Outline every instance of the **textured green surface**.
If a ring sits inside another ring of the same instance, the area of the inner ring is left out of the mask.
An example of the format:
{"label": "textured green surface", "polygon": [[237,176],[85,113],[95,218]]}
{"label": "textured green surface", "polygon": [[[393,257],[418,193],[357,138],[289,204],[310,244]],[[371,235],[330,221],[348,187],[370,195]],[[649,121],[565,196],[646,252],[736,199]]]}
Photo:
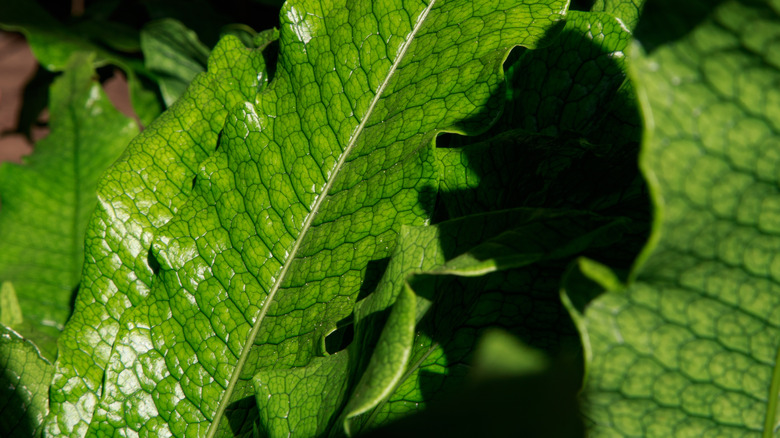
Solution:
{"label": "textured green surface", "polygon": [[609,254],[609,259],[630,261],[643,243],[648,226],[646,190],[635,163],[640,132],[631,88],[625,86],[625,50],[630,35],[613,16],[603,13],[569,12],[566,24],[550,46],[524,53],[508,69],[507,107],[503,115],[489,131],[475,139],[455,138],[452,143],[465,145],[457,148],[437,149],[442,203],[450,217],[517,207],[573,208],[636,219],[626,246],[620,253]]}
{"label": "textured green surface", "polygon": [[[358,428],[369,429],[406,415],[433,401],[446,399],[448,392],[461,385],[478,338],[487,327],[497,325],[510,330],[533,346],[553,352],[559,352],[563,344],[573,345],[573,331],[557,299],[555,273],[561,270],[553,266],[518,269],[535,263],[569,257],[590,247],[610,244],[622,236],[623,225],[588,213],[534,209],[513,209],[447,221],[435,227],[410,228],[405,231],[376,293],[358,305],[356,312],[356,339],[348,351],[365,363],[377,337],[375,321],[400,293],[414,292],[417,296],[417,310],[411,312],[416,324],[414,337],[403,348],[410,348],[403,359],[374,350],[367,369],[373,373],[360,379],[367,389],[384,395],[375,397],[368,415],[356,419]],[[388,339],[397,328],[387,325],[380,336]],[[375,384],[392,375],[397,376],[383,387]],[[363,410],[350,410],[348,405],[345,414],[354,416]],[[354,392],[364,391],[359,384]]]}
{"label": "textured green surface", "polygon": [[598,124],[610,109],[610,105],[618,88],[625,78],[625,51],[630,35],[616,18],[608,14],[571,11],[567,15],[566,24],[553,44],[541,50],[529,52],[512,65],[508,73],[507,105],[505,114],[492,131],[501,132],[510,129],[522,129],[533,132],[555,135],[570,132],[586,136],[593,130],[599,128]]}
{"label": "textured green surface", "polygon": [[89,38],[97,36],[76,27],[68,27],[59,22],[33,0],[3,0],[0,4],[0,29],[22,32],[39,63],[49,71],[58,72],[65,68],[72,54],[78,52],[89,52],[94,54],[92,61],[94,67],[112,64],[122,69],[128,77],[132,105],[142,124],[147,125],[161,112],[155,91],[148,87],[154,87],[141,80],[135,71],[143,69],[143,65],[137,60],[124,54],[106,49],[103,40],[94,41]]}
{"label": "textured green surface", "polygon": [[[423,225],[429,216],[437,183],[432,157],[432,140],[438,130],[463,131],[481,128],[493,118],[502,81],[501,63],[509,47],[519,43],[532,47],[564,12],[565,1],[516,3],[491,1],[343,3],[287,2],[281,13],[279,59],[272,83],[256,97],[252,94],[230,106],[217,152],[208,158],[200,156],[188,166],[196,175],[178,171],[183,178],[167,190],[156,187],[157,198],[137,195],[161,179],[154,167],[160,159],[148,160],[151,141],[140,140],[103,182],[103,209],[93,222],[90,255],[100,264],[105,262],[105,236],[130,249],[115,251],[115,265],[126,265],[122,278],[87,266],[85,293],[79,295],[73,326],[89,327],[95,320],[114,321],[93,333],[103,337],[95,362],[75,355],[66,367],[93,367],[57,379],[52,397],[60,403],[65,391],[79,398],[63,404],[55,426],[65,429],[77,422],[80,432],[88,423],[95,434],[154,434],[192,436],[252,433],[256,411],[252,378],[260,370],[308,365],[321,350],[322,338],[350,314],[369,264],[389,256],[402,224]],[[99,364],[111,346],[112,331],[117,334],[106,370],[99,406],[90,417],[102,375]],[[114,314],[102,315],[86,306],[116,291],[116,303],[104,307]],[[167,207],[169,200],[187,199],[174,211]],[[70,387],[79,384],[85,389],[79,394]],[[220,124],[224,118],[213,116],[207,119]],[[123,193],[112,200],[105,192]],[[185,149],[181,155],[197,155]]]}
{"label": "textured green surface", "polygon": [[48,411],[48,389],[54,367],[42,357],[38,349],[29,341],[22,338],[15,332],[0,324],[0,436],[7,438],[25,438],[41,436],[43,428],[43,421]]}
{"label": "textured green surface", "polygon": [[437,150],[442,181],[442,199],[450,217],[519,206],[561,207],[604,211],[620,204],[643,201],[636,168],[634,143],[638,141],[638,131],[618,118],[631,119],[631,108],[624,107],[621,86],[625,79],[625,50],[630,36],[611,15],[602,13],[570,12],[562,32],[549,47],[527,52],[509,67],[507,78],[507,104],[504,113],[495,126],[476,140],[456,139],[463,147]]}
{"label": "textured green surface", "polygon": [[[606,293],[590,304],[580,316],[586,344],[590,344],[585,401],[592,436],[682,437],[693,436],[778,436],[778,409],[780,325],[777,250],[780,245],[778,123],[780,64],[776,39],[780,31],[780,10],[776,1],[725,1],[713,8],[710,2],[689,2],[684,15],[670,15],[679,3],[659,1],[646,4],[637,37],[648,52],[638,46],[634,52],[633,76],[646,125],[641,162],[656,207],[653,234],[634,272],[632,285],[623,291]],[[574,292],[582,285],[575,282],[569,286]]]}
{"label": "textured green surface", "polygon": [[637,23],[643,7],[646,1],[644,0],[596,0],[591,10],[595,12],[606,12],[611,14],[621,20],[628,29],[633,29]]}
{"label": "textured green surface", "polygon": [[209,73],[198,75],[186,95],[132,142],[124,156],[106,173],[98,188],[99,207],[90,223],[86,239],[87,256],[81,286],[75,305],[75,310],[59,342],[60,350],[52,392],[52,417],[48,426],[50,434],[84,434],[96,404],[105,366],[119,327],[119,319],[128,307],[139,302],[149,293],[154,267],[150,266],[149,245],[158,228],[165,224],[187,199],[198,164],[214,152],[227,112],[225,107],[250,98],[269,80],[263,73],[264,63],[260,52],[247,50],[235,38],[228,38],[215,48],[209,60]]}
{"label": "textured green surface", "polygon": [[55,81],[51,89],[49,110],[51,133],[36,145],[35,153],[26,158],[24,165],[5,163],[0,166],[0,281],[12,283],[25,321],[12,327],[36,343],[49,360],[56,358],[56,340],[70,314],[73,293],[78,285],[84,256],[84,235],[89,217],[97,204],[95,192],[99,177],[118,157],[138,131],[134,121],[124,116],[115,109],[95,79],[90,55],[80,53],[74,55],[65,68],[65,73]]}
{"label": "textured green surface", "polygon": [[196,74],[206,70],[209,49],[200,42],[196,34],[177,20],[167,19],[150,22],[141,30],[140,41],[146,67],[158,77],[158,84],[165,103],[168,107],[181,96]]}
{"label": "textured green surface", "polygon": [[0,324],[1,324],[7,327],[18,326],[23,322],[23,316],[13,284],[11,282],[5,281],[0,286]]}

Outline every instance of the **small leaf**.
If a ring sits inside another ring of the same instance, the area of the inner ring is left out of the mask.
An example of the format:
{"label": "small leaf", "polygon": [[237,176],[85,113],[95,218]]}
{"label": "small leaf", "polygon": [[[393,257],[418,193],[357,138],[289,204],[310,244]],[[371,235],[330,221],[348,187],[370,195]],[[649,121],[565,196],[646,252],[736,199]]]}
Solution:
{"label": "small leaf", "polygon": [[17,298],[15,290],[12,283],[5,280],[0,287],[0,324],[8,327],[12,327],[21,324],[23,321],[23,314]]}
{"label": "small leaf", "polygon": [[41,356],[37,348],[30,342],[22,338],[14,331],[0,324],[0,436],[7,438],[25,438],[42,436],[43,421],[48,411],[48,389],[53,370],[51,364]]}
{"label": "small leaf", "polygon": [[206,70],[209,49],[199,41],[197,35],[178,21],[171,19],[152,21],[142,29],[140,38],[146,66],[152,72],[159,77],[158,83],[165,103],[168,107],[181,96],[196,74]]}

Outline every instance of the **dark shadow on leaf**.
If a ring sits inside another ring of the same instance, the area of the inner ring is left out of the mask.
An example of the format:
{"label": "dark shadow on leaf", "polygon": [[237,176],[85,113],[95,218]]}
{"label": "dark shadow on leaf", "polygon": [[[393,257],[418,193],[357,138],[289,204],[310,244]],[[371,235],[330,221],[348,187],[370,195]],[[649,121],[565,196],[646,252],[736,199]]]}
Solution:
{"label": "dark shadow on leaf", "polygon": [[[636,38],[640,41],[644,49],[649,53],[661,46],[684,37],[689,32],[704,20],[708,19],[710,15],[725,0],[690,0],[683,2],[672,0],[649,0],[644,4],[644,9],[636,28],[635,33]],[[772,13],[768,6],[764,6],[770,14]]]}
{"label": "dark shadow on leaf", "polygon": [[80,282],[79,284],[75,286],[71,292],[71,295],[69,303],[70,315],[72,315],[75,309],[75,305],[78,292],[80,288]]}
{"label": "dark shadow on leaf", "polygon": [[39,121],[40,116],[44,109],[48,106],[49,100],[49,88],[57,75],[39,66],[34,76],[25,86],[22,98],[22,104],[19,110],[19,115],[17,127],[17,132],[23,133],[30,141],[33,141],[32,132],[33,128],[42,125]]}
{"label": "dark shadow on leaf", "polygon": [[347,348],[352,343],[354,336],[354,326],[353,322],[354,318],[353,313],[348,316],[337,322],[337,329],[329,334],[325,338],[325,349],[327,354],[334,354]]}
{"label": "dark shadow on leaf", "polygon": [[259,425],[259,419],[257,409],[257,404],[254,396],[247,396],[230,404],[225,411],[225,415],[228,421],[229,426],[233,436],[238,437],[252,437],[253,432]]}
{"label": "dark shadow on leaf", "polygon": [[366,268],[366,272],[359,291],[356,301],[362,300],[375,290],[380,280],[386,271],[390,258],[385,258],[369,261]]}
{"label": "dark shadow on leaf", "polygon": [[158,261],[153,253],[151,248],[150,248],[147,255],[147,262],[154,275],[158,275],[161,267]]}
{"label": "dark shadow on leaf", "polygon": [[18,378],[7,371],[7,358],[0,357],[0,368],[3,368],[2,378],[0,380],[0,414],[0,436],[5,437],[30,437],[35,436],[36,426],[34,419],[29,416],[26,408],[28,401],[21,397],[20,394],[24,388]]}
{"label": "dark shadow on leaf", "polygon": [[520,377],[499,379],[472,385],[451,394],[444,400],[426,407],[423,411],[362,436],[373,438],[394,437],[427,437],[436,436],[459,437],[555,437],[568,438],[584,436],[584,426],[578,414],[576,391],[572,390],[571,384],[560,378],[567,371],[554,368],[548,372]]}
{"label": "dark shadow on leaf", "polygon": [[[439,151],[451,155],[451,170],[465,164],[470,177],[461,184],[442,184],[437,209],[444,208],[447,213],[434,212],[434,216],[453,218],[519,207],[591,211],[605,216],[629,218],[628,230],[617,243],[560,259],[472,278],[445,276],[414,278],[415,292],[434,302],[417,328],[442,350],[451,373],[437,375],[424,369],[413,375],[430,409],[396,423],[370,436],[429,436],[433,433],[445,436],[517,436],[518,429],[528,433],[523,436],[582,436],[583,430],[577,414],[576,394],[582,379],[582,354],[578,333],[559,297],[560,283],[570,261],[580,254],[614,266],[627,269],[644,244],[649,233],[650,209],[647,188],[637,166],[641,128],[632,90],[625,85],[626,78],[615,58],[574,29],[549,36],[557,42],[547,50],[522,51],[510,58],[516,63],[508,69],[510,87],[517,98],[493,127],[475,138],[447,135],[438,139],[452,148]],[[550,371],[558,374],[508,381],[484,388],[468,388],[465,376],[477,340],[488,327],[501,327],[531,346],[568,365]],[[549,73],[532,67],[540,64],[555,65],[558,78],[576,78],[586,62],[606,73],[595,83],[582,84],[585,90],[579,98],[545,76]],[[571,119],[544,118],[523,94],[540,84],[556,107],[549,114],[570,114]],[[440,244],[447,260],[464,252],[459,237],[442,234]],[[561,55],[559,46],[587,54],[580,62],[557,62]],[[462,406],[492,406],[483,414],[457,410]],[[500,400],[502,390],[509,388],[514,400],[490,405],[492,399]],[[484,114],[463,123],[464,128],[485,124]],[[502,89],[491,101],[500,106],[506,95]],[[491,424],[503,424],[508,429],[490,430]],[[564,415],[572,422],[556,421]],[[586,295],[580,301],[587,302],[593,295]]]}

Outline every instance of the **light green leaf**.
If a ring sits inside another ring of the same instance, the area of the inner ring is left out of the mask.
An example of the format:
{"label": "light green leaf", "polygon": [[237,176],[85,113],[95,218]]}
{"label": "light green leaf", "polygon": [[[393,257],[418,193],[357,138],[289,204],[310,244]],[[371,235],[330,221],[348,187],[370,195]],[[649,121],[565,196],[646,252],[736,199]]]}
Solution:
{"label": "light green leaf", "polygon": [[595,12],[603,11],[612,14],[622,22],[626,28],[631,30],[636,26],[645,3],[645,0],[596,0],[591,10]]}
{"label": "light green leaf", "polygon": [[169,106],[181,96],[196,74],[206,70],[209,49],[199,41],[197,35],[177,20],[168,19],[151,22],[142,29],[140,38],[146,66],[149,70],[157,75],[159,87],[166,105]]}
{"label": "light green leaf", "polygon": [[78,52],[92,52],[94,56],[91,61],[94,68],[112,63],[122,69],[127,76],[132,105],[142,124],[147,125],[159,114],[161,109],[151,85],[141,78],[138,73],[148,74],[140,61],[122,54],[104,49],[101,45],[92,41],[76,28],[72,29],[59,22],[33,0],[3,0],[0,4],[0,28],[23,33],[38,62],[49,71],[56,72],[64,70],[72,54]]}
{"label": "light green leaf", "polygon": [[226,106],[249,99],[267,83],[262,52],[245,49],[236,38],[227,38],[215,48],[209,60],[209,72],[197,76],[184,96],[131,143],[126,153],[105,175],[98,189],[100,202],[87,232],[87,256],[81,285],[75,305],[75,311],[59,341],[60,353],[52,389],[52,415],[47,426],[49,435],[84,435],[95,406],[106,363],[119,327],[119,319],[127,308],[137,304],[148,294],[154,273],[159,267],[149,255],[149,245],[158,228],[167,223],[187,199],[199,163],[214,152],[227,112]]}
{"label": "light green leaf", "polygon": [[[675,1],[648,2],[636,31],[637,45],[632,54],[632,74],[642,108],[645,127],[641,163],[655,206],[653,233],[632,274],[629,288],[600,295],[579,314],[585,344],[590,346],[587,382],[583,393],[592,436],[680,437],[685,436],[777,436],[780,369],[778,362],[780,293],[777,249],[780,245],[780,208],[778,134],[780,127],[780,95],[775,85],[780,79],[780,57],[774,48],[780,25],[777,2],[759,1],[688,2],[684,9]],[[567,291],[570,296],[586,285],[583,281],[570,282]]]}
{"label": "light green leaf", "polygon": [[71,58],[63,75],[56,79],[51,89],[49,110],[51,133],[36,145],[35,153],[28,157],[24,166],[5,162],[0,167],[0,281],[12,283],[24,318],[24,323],[14,326],[23,336],[35,342],[51,361],[57,356],[55,342],[71,312],[72,296],[79,283],[84,254],[84,236],[88,219],[97,204],[95,193],[98,180],[104,170],[117,159],[129,142],[138,132],[135,122],[115,109],[94,77],[91,54],[77,53]]}
{"label": "light green leaf", "polygon": [[7,438],[19,438],[40,437],[43,429],[43,421],[48,411],[48,389],[53,370],[51,365],[40,353],[36,346],[5,326],[0,325],[0,436]]}
{"label": "light green leaf", "polygon": [[[84,400],[101,399],[93,417],[82,416],[95,434],[158,434],[178,436],[250,435],[257,417],[252,379],[260,370],[306,366],[319,352],[323,337],[352,311],[369,264],[390,256],[400,226],[426,224],[437,184],[432,157],[432,141],[439,131],[475,132],[497,116],[494,112],[502,82],[501,63],[510,47],[518,43],[533,47],[566,10],[564,0],[521,4],[495,1],[476,4],[466,0],[449,2],[340,2],[288,1],[283,8],[276,74],[267,89],[232,105],[216,153],[192,166],[198,170],[192,191],[182,182],[163,199],[132,199],[137,190],[159,180],[159,176],[141,167],[140,184],[116,166],[105,182],[114,182],[132,208],[161,208],[171,199],[189,197],[159,230],[147,228],[132,251],[121,252],[121,261],[149,279],[148,295],[140,297],[127,285],[91,289],[96,297],[116,289],[133,308],[123,312],[102,387],[98,374],[85,379],[94,385]],[[148,218],[130,215],[104,222],[124,242],[127,229],[141,228]],[[88,281],[108,283],[102,272],[87,272]],[[140,255],[160,267],[153,270],[137,262]],[[126,157],[132,161],[145,145],[140,142]]]}
{"label": "light green leaf", "polygon": [[23,321],[23,315],[12,282],[4,281],[0,287],[0,324],[8,327],[19,326]]}
{"label": "light green leaf", "polygon": [[475,348],[473,368],[471,374],[472,379],[483,381],[520,375],[539,373],[549,367],[549,359],[543,352],[530,347],[506,331],[499,329],[491,329],[486,331]]}

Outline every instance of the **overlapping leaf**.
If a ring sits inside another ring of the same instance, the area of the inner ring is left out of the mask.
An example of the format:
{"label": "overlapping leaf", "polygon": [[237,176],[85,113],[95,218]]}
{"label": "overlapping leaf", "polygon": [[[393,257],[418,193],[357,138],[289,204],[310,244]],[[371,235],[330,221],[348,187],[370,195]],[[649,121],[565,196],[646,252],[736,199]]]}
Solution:
{"label": "overlapping leaf", "polygon": [[572,374],[563,363],[554,360],[545,352],[526,345],[516,337],[501,329],[493,328],[485,331],[475,349],[470,369],[463,385],[443,402],[363,435],[372,438],[404,436],[418,438],[433,436],[461,437],[488,436],[492,437],[539,436],[554,438],[572,438],[582,436],[584,432],[577,407],[571,378]]}
{"label": "overlapping leaf", "polygon": [[184,92],[195,75],[206,70],[209,49],[201,43],[196,34],[177,20],[168,19],[151,22],[142,29],[140,37],[141,45],[145,58],[145,64],[147,68],[158,76],[158,84],[165,103],[169,106],[175,102]]}
{"label": "overlapping leaf", "polygon": [[[106,224],[132,251],[121,252],[120,263],[135,267],[136,272],[123,271],[152,283],[147,295],[133,291],[134,284],[109,283],[103,272],[87,272],[87,281],[104,287],[89,287],[94,298],[118,289],[122,308],[137,300],[123,315],[106,373],[101,403],[90,422],[93,433],[147,433],[195,436],[252,433],[255,411],[251,378],[259,370],[307,365],[320,352],[321,339],[351,312],[369,263],[389,256],[401,224],[425,224],[436,187],[430,146],[437,131],[479,129],[496,116],[489,111],[499,103],[490,100],[501,87],[501,63],[510,45],[534,46],[564,11],[565,2],[380,2],[327,3],[300,1],[284,5],[276,75],[267,90],[232,107],[216,154],[199,164],[192,195],[177,211],[164,215],[171,220],[154,232],[138,225],[150,219],[118,209],[109,198],[103,203],[116,220],[103,213],[92,224]],[[139,183],[121,180],[136,174],[142,187],[160,178],[142,166],[137,172],[126,163],[143,159],[150,165],[141,140],[105,182],[129,202],[125,209],[164,210],[168,198],[179,199],[190,194],[185,177],[159,201],[142,198],[133,200]],[[143,237],[129,238],[124,230],[135,230]],[[60,424],[68,423],[71,412],[64,412]],[[95,400],[96,384],[85,399]]]}
{"label": "overlapping leaf", "polygon": [[597,12],[607,12],[613,15],[622,21],[622,22],[628,29],[632,29],[636,26],[643,8],[645,0],[596,0],[592,8],[592,11]]}
{"label": "overlapping leaf", "polygon": [[0,433],[3,437],[12,438],[25,438],[42,436],[43,420],[48,411],[48,390],[53,368],[49,362],[41,356],[37,347],[29,341],[22,338],[15,332],[0,324]]}
{"label": "overlapping leaf", "polygon": [[57,351],[55,342],[70,314],[72,297],[79,283],[84,251],[84,235],[89,217],[97,204],[95,193],[98,180],[104,170],[114,162],[138,131],[134,121],[118,112],[112,105],[95,79],[91,56],[78,52],[68,63],[65,74],[56,80],[51,88],[50,107],[51,133],[36,145],[36,153],[26,158],[24,166],[5,162],[0,169],[0,282],[10,284],[18,299],[21,315],[11,327],[37,344],[47,358],[53,361]]}
{"label": "overlapping leaf", "polygon": [[[593,247],[602,247],[618,240],[625,229],[625,223],[587,213],[565,210],[511,209],[447,221],[437,226],[410,228],[405,231],[376,293],[359,304],[356,310],[356,339],[348,351],[353,369],[367,370],[352,391],[352,396],[343,414],[352,430],[369,429],[406,415],[432,402],[440,401],[461,385],[477,341],[484,330],[492,326],[500,326],[510,330],[530,344],[554,354],[574,345],[574,332],[556,296],[558,265],[518,269],[530,265],[563,259]],[[397,306],[405,309],[408,328],[394,326],[391,322],[394,315],[400,312]],[[377,322],[392,305],[387,325],[379,335]],[[392,342],[393,350],[381,351],[381,345]],[[363,412],[369,415],[350,420]]]}
{"label": "overlapping leaf", "polygon": [[[646,125],[641,164],[652,191],[655,210],[654,232],[633,273],[633,281],[625,290],[603,294],[578,314],[585,344],[590,346],[585,399],[593,436],[776,436],[779,424],[778,407],[780,330],[777,249],[780,245],[780,193],[778,189],[778,87],[780,68],[776,39],[780,31],[780,10],[774,1],[690,2],[681,11],[677,2],[648,2],[638,28],[633,74]],[[568,294],[575,296],[583,281],[571,281]]]}
{"label": "overlapping leaf", "polygon": [[507,76],[508,88],[506,110],[496,125],[475,141],[456,139],[462,147],[437,150],[442,180],[442,199],[451,218],[484,211],[523,206],[578,208],[604,212],[631,203],[637,204],[634,210],[641,210],[645,201],[635,162],[638,127],[631,119],[635,112],[623,86],[625,62],[624,52],[630,35],[613,16],[603,13],[569,12],[565,27],[550,47],[525,53],[509,69]]}
{"label": "overlapping leaf", "polygon": [[[167,223],[187,199],[198,164],[214,152],[227,113],[226,106],[252,98],[268,81],[264,68],[263,53],[259,50],[246,50],[236,38],[228,38],[215,48],[209,60],[209,73],[197,76],[186,94],[130,145],[126,154],[107,172],[98,188],[99,205],[90,223],[86,239],[86,261],[80,289],[75,305],[75,311],[59,341],[60,353],[52,389],[52,414],[47,427],[50,435],[84,435],[96,403],[104,371],[119,325],[119,319],[129,306],[139,303],[148,294],[155,266],[149,257],[149,245],[158,228]],[[268,39],[274,37],[272,33],[259,37]]]}

